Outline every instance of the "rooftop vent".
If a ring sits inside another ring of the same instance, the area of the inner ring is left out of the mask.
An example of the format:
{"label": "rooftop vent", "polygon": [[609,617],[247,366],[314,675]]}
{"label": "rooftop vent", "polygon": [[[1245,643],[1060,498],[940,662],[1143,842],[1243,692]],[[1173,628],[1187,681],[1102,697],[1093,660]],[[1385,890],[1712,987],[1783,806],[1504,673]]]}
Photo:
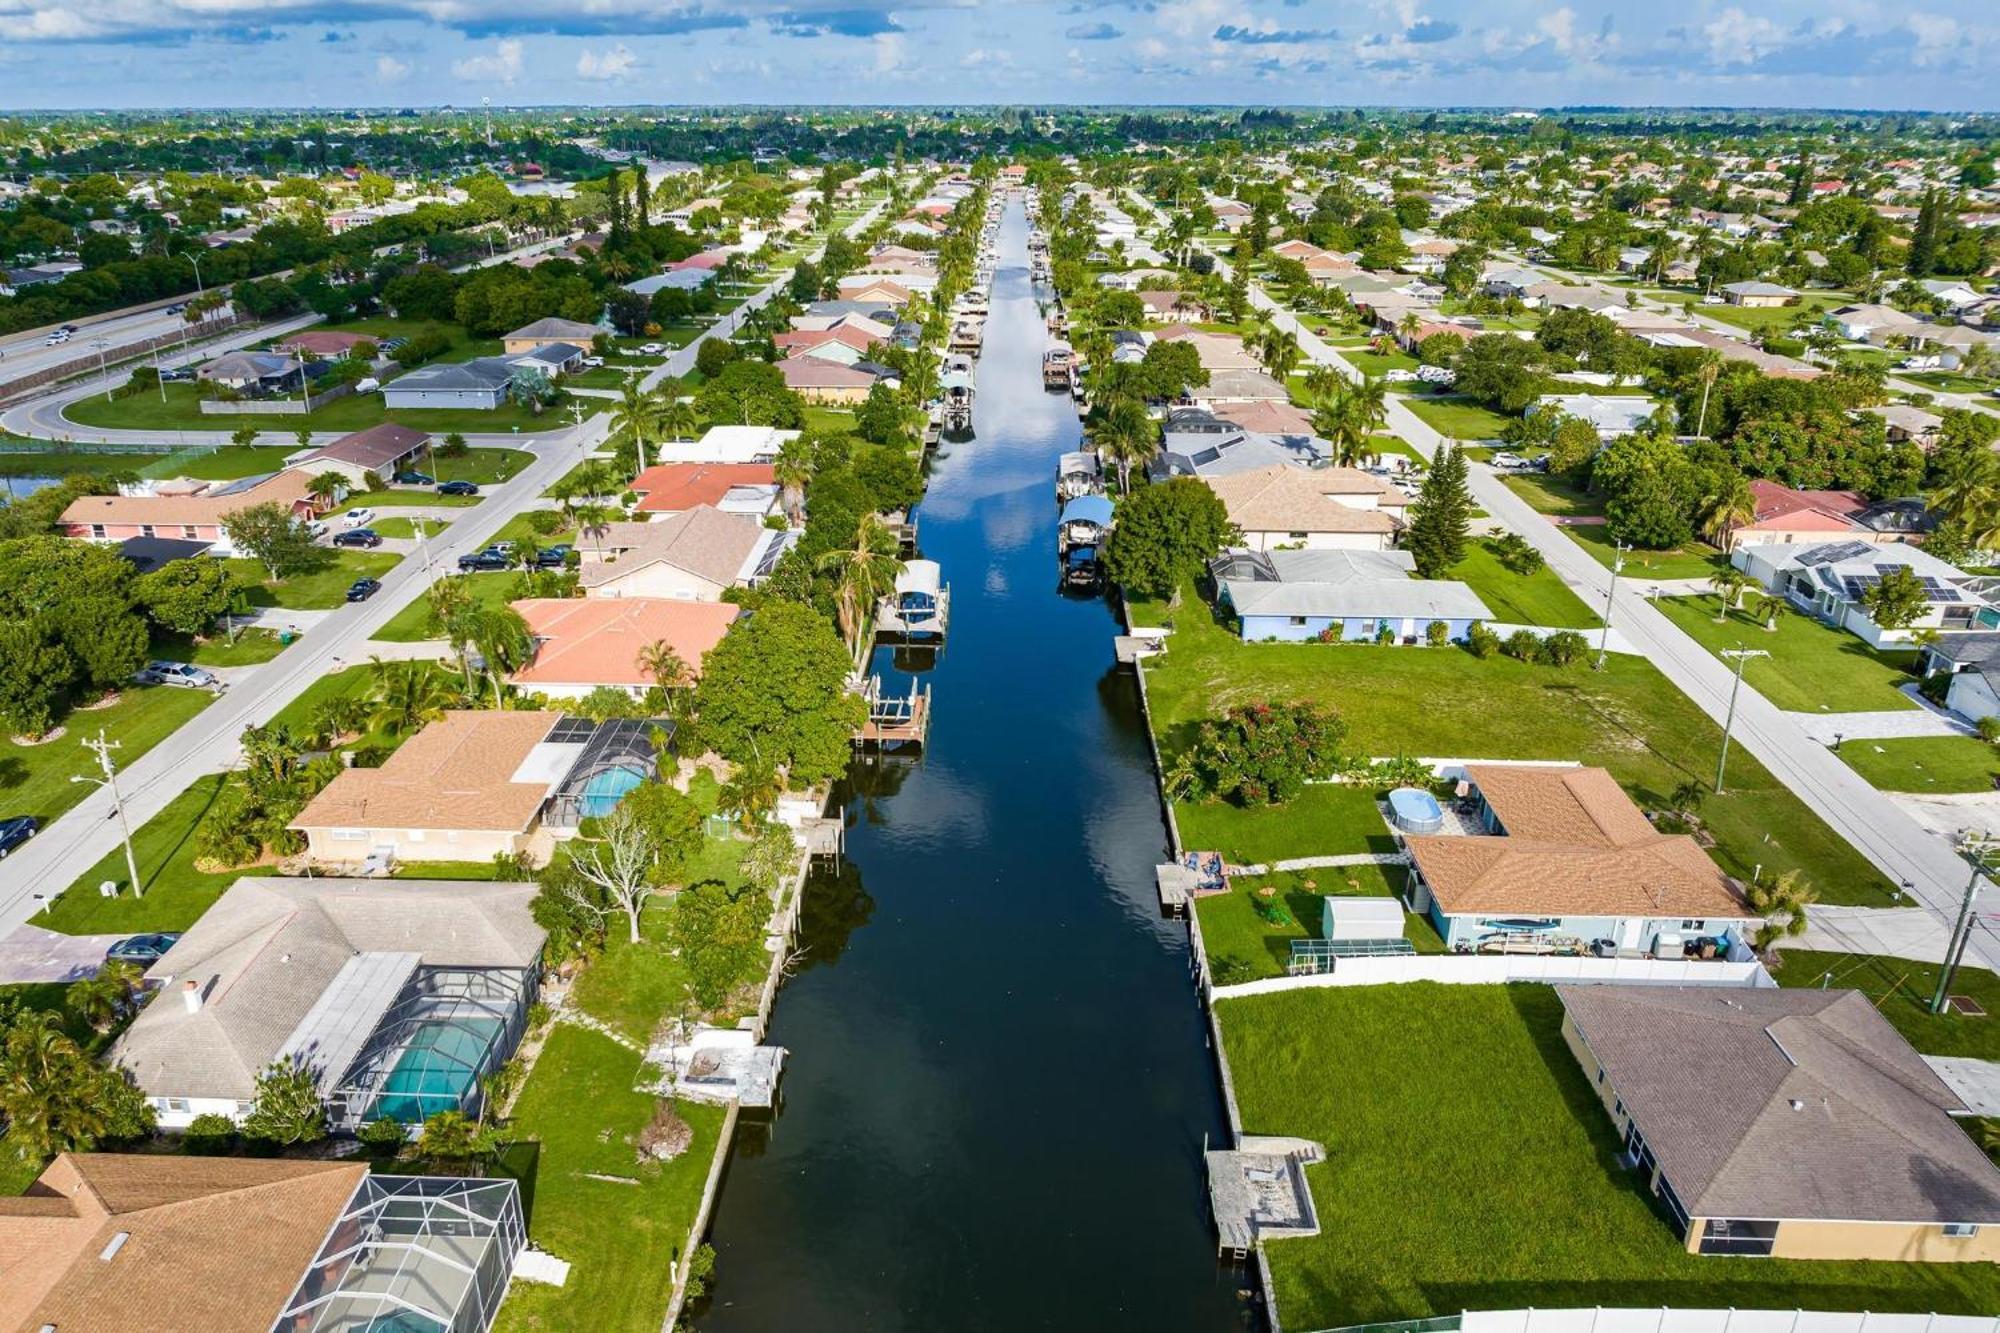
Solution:
{"label": "rooftop vent", "polygon": [[129,1238],[129,1232],[120,1231],[115,1233],[100,1253],[100,1260],[108,1262],[116,1256]]}

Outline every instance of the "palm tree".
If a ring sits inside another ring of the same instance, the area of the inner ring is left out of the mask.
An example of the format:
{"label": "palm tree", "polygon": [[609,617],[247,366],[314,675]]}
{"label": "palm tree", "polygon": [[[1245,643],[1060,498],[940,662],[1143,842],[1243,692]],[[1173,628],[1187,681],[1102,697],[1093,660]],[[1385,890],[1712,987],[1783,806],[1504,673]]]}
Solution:
{"label": "palm tree", "polygon": [[1339,466],[1349,467],[1361,465],[1369,451],[1369,434],[1352,387],[1344,386],[1314,410],[1312,418],[1313,430],[1332,444],[1332,461]]}
{"label": "palm tree", "polygon": [[1412,309],[1406,311],[1399,321],[1397,327],[1398,332],[1405,341],[1412,340],[1423,324],[1423,319],[1416,310]]}
{"label": "palm tree", "polygon": [[649,439],[658,430],[663,408],[658,397],[643,390],[638,378],[627,378],[621,389],[621,396],[611,415],[610,427],[613,432],[628,432],[635,443],[637,473],[646,469],[646,447]]}
{"label": "palm tree", "polygon": [[656,426],[671,440],[679,442],[692,437],[700,426],[700,419],[692,400],[679,397],[666,398],[661,405]]}
{"label": "palm tree", "polygon": [[1702,395],[1695,434],[1699,438],[1705,438],[1705,423],[1711,390],[1721,370],[1722,360],[1719,352],[1709,349],[1700,354],[1700,364],[1696,374],[1702,385]]}
{"label": "palm tree", "polygon": [[308,494],[313,498],[316,508],[323,510],[331,507],[336,498],[345,488],[346,480],[339,472],[327,471],[314,476],[309,483]]}
{"label": "palm tree", "polygon": [[1355,411],[1361,416],[1366,430],[1371,434],[1381,429],[1387,418],[1387,393],[1386,382],[1378,377],[1363,376],[1360,381],[1351,386],[1349,393],[1355,401]]}
{"label": "palm tree", "polygon": [[803,436],[795,436],[782,443],[773,462],[774,481],[780,486],[785,511],[789,522],[796,527],[802,520],[802,506],[805,489],[812,476],[812,447]]}
{"label": "palm tree", "polygon": [[475,604],[467,616],[467,632],[480,653],[493,694],[495,709],[503,707],[502,679],[505,674],[525,666],[534,653],[534,640],[523,617],[511,607],[493,604]]}
{"label": "palm tree", "polygon": [[1735,608],[1744,590],[1750,586],[1751,580],[1740,571],[1732,568],[1718,571],[1708,581],[1720,601],[1716,619],[1718,623],[1724,622],[1729,611]]}
{"label": "palm tree", "polygon": [[1337,367],[1330,363],[1315,363],[1306,369],[1303,379],[1304,389],[1310,399],[1318,401],[1330,398],[1348,382]]}
{"label": "palm tree", "polygon": [[640,649],[636,664],[663,690],[681,689],[693,682],[693,674],[689,665],[666,640],[658,640]]}
{"label": "palm tree", "polygon": [[2000,458],[1987,449],[1956,451],[1946,465],[1938,484],[1930,494],[1930,508],[1944,519],[1976,526],[1989,519],[2000,507]]}
{"label": "palm tree", "polygon": [[411,732],[440,717],[454,700],[427,661],[386,661],[375,657],[370,663],[374,678],[370,697],[372,708],[369,720],[370,726],[393,736]]}
{"label": "palm tree", "polygon": [[1268,327],[1257,338],[1259,356],[1271,375],[1283,383],[1304,357],[1297,338],[1290,330]]}
{"label": "palm tree", "polygon": [[591,538],[597,554],[601,560],[603,556],[602,537],[608,533],[609,524],[615,519],[617,511],[600,503],[590,503],[576,508],[575,515],[580,533]]}
{"label": "palm tree", "polygon": [[857,651],[868,613],[877,598],[889,591],[905,566],[899,557],[899,540],[877,513],[862,514],[851,546],[822,552],[815,564],[818,571],[839,575],[838,612],[844,634]]}
{"label": "palm tree", "polygon": [[473,602],[464,576],[448,575],[432,584],[426,593],[430,614],[442,630],[459,662],[467,691],[473,687],[467,649],[469,642],[465,618]]}
{"label": "palm tree", "polygon": [[1740,473],[1731,473],[1714,493],[1704,498],[1701,534],[1713,544],[1725,550],[1729,549],[1731,536],[1736,529],[1756,520],[1756,498],[1749,479]]}
{"label": "palm tree", "polygon": [[139,969],[131,963],[111,962],[105,964],[95,976],[72,984],[65,993],[64,1002],[69,1008],[98,1031],[104,1030],[120,1013],[136,991],[140,981]]}
{"label": "palm tree", "polygon": [[1818,899],[1814,888],[1796,868],[1784,871],[1769,883],[1752,882],[1744,888],[1744,897],[1753,910],[1765,919],[1765,923],[1758,931],[1754,941],[1757,948],[1766,950],[1781,939],[1794,938],[1804,933],[1808,925],[1807,908]]}
{"label": "palm tree", "polygon": [[1091,430],[1091,438],[1099,455],[1114,462],[1119,470],[1121,494],[1129,494],[1132,464],[1149,462],[1158,447],[1158,428],[1141,404],[1129,399],[1118,399],[1107,406],[1100,420]]}
{"label": "palm tree", "polygon": [[1783,595],[1776,593],[1756,593],[1751,601],[1751,613],[1762,623],[1765,630],[1769,632],[1775,632],[1782,617],[1791,610]]}

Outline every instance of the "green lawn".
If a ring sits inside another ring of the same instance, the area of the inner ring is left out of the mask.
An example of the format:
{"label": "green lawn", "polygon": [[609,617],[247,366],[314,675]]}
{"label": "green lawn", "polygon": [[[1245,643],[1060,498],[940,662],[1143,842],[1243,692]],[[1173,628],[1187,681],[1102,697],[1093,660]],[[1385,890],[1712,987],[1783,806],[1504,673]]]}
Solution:
{"label": "green lawn", "polygon": [[127,686],[116,703],[104,708],[71,711],[60,723],[67,729],[63,736],[35,745],[20,745],[0,732],[0,816],[33,815],[47,824],[85,798],[94,788],[69,781],[72,775],[99,772],[94,758],[81,747],[81,740],[102,734],[124,747],[116,753],[116,763],[126,768],[215,699],[208,691],[165,686]]}
{"label": "green lawn", "polygon": [[582,372],[565,376],[563,382],[566,387],[619,390],[634,374],[643,373],[644,366],[622,366],[608,363],[604,366],[591,368]]}
{"label": "green lawn", "polygon": [[1468,399],[1445,396],[1424,396],[1412,395],[1404,398],[1405,404],[1421,419],[1445,436],[1460,439],[1484,439],[1497,437],[1501,431],[1513,418],[1504,416]]}
{"label": "green lawn", "polygon": [[1561,517],[1600,516],[1603,512],[1603,502],[1562,476],[1546,474],[1511,472],[1502,475],[1502,482],[1542,514]]}
{"label": "green lawn", "polygon": [[[421,459],[416,470],[432,475],[439,482],[462,480],[481,485],[491,485],[515,475],[534,461],[534,456],[526,451],[499,447],[470,447],[456,457],[435,452]],[[439,497],[430,489],[410,493],[427,496],[433,501],[449,503],[455,497]]]}
{"label": "green lawn", "polygon": [[354,494],[338,508],[328,513],[331,518],[360,508],[383,509],[424,507],[467,508],[483,503],[483,497],[439,495],[427,488],[394,488],[371,492],[362,492]]}
{"label": "green lawn", "polygon": [[1415,370],[1420,363],[1416,357],[1400,351],[1386,354],[1370,351],[1342,350],[1341,357],[1365,375],[1378,378],[1391,369]]}
{"label": "green lawn", "polygon": [[1409,985],[1315,989],[1217,1004],[1246,1132],[1304,1136],[1326,1145],[1328,1161],[1306,1170],[1319,1213],[1320,1235],[1269,1244],[1278,1313],[1290,1328],[1320,1328],[1460,1313],[1465,1310],[1605,1306],[1989,1313],[2000,1306],[2000,1268],[1986,1264],[1845,1263],[1690,1255],[1619,1155],[1613,1123],[1560,1036],[1561,1007],[1552,987],[1538,986]]}
{"label": "green lawn", "polygon": [[1787,335],[1802,309],[1824,312],[1839,303],[1831,298],[1808,298],[1798,304],[1770,307],[1748,307],[1725,304],[1699,306],[1700,315],[1726,323],[1753,333],[1766,332],[1776,335]]}
{"label": "green lawn", "polygon": [[398,554],[344,550],[330,553],[334,558],[323,568],[291,576],[278,584],[267,581],[264,568],[253,559],[238,557],[225,560],[226,567],[247,590],[248,599],[253,605],[293,610],[330,609],[344,605],[347,588],[359,577],[380,577],[402,560]]}
{"label": "green lawn", "polygon": [[[1498,656],[1482,661],[1458,648],[1381,648],[1370,645],[1243,644],[1221,626],[1191,588],[1184,592],[1167,653],[1145,665],[1153,722],[1168,759],[1190,744],[1198,722],[1240,702],[1310,698],[1339,709],[1349,726],[1345,749],[1363,755],[1572,760],[1608,768],[1643,807],[1659,809],[1680,783],[1712,778],[1720,729],[1645,659],[1614,654],[1600,673],[1582,665],[1561,670]],[[1701,816],[1718,842],[1712,853],[1726,870],[1745,879],[1759,863],[1771,874],[1798,867],[1827,901],[1882,905],[1890,901],[1888,881],[1740,747],[1732,757],[1729,791],[1704,803]],[[1335,840],[1351,826],[1300,803],[1318,797],[1316,788],[1299,803],[1249,814],[1221,804],[1192,807],[1202,814],[1183,826],[1184,843],[1262,860],[1363,850]],[[1134,602],[1135,624],[1162,624],[1159,605]]]}
{"label": "green lawn", "polygon": [[1993,745],[1973,737],[1952,735],[1879,739],[1845,740],[1836,751],[1847,764],[1879,790],[1914,793],[1959,793],[1992,792],[2000,778],[2000,754]]}
{"label": "green lawn", "polygon": [[1830,712],[1913,709],[1919,707],[1896,687],[1914,678],[1904,669],[1915,662],[1915,650],[1895,652],[1876,651],[1854,635],[1797,612],[1784,615],[1772,631],[1741,610],[1731,610],[1723,623],[1716,622],[1721,600],[1710,593],[1696,596],[1655,598],[1655,606],[1679,628],[1713,653],[1739,648],[1769,652],[1771,657],[1746,660],[1743,679],[1778,707],[1789,711]]}
{"label": "green lawn", "polygon": [[208,450],[184,450],[158,457],[141,469],[144,476],[155,478],[186,477],[207,480],[232,480],[282,470],[286,456],[296,451],[297,445],[247,447],[230,445]]}
{"label": "green lawn", "polygon": [[[415,642],[443,638],[443,630],[431,612],[428,597],[419,597],[397,612],[371,639],[377,642]],[[482,604],[499,605],[509,601],[520,576],[516,571],[471,573],[463,576],[473,600]]]}
{"label": "green lawn", "polygon": [[252,628],[238,631],[233,641],[222,631],[198,642],[184,636],[155,634],[150,651],[155,657],[210,667],[224,667],[260,664],[277,656],[285,647],[273,631]]}
{"label": "green lawn", "polygon": [[1334,783],[1315,783],[1288,804],[1243,807],[1222,801],[1176,802],[1176,817],[1184,848],[1218,852],[1232,865],[1267,864],[1292,857],[1396,851],[1396,842],[1382,820],[1373,792],[1366,787]]}
{"label": "green lawn", "polygon": [[566,428],[570,420],[557,406],[539,412],[510,402],[491,410],[388,410],[381,394],[355,394],[332,401],[307,414],[203,414],[195,386],[187,383],[167,384],[164,402],[155,391],[107,401],[100,396],[79,400],[64,408],[66,417],[77,424],[107,429],[231,431],[246,423],[260,430],[290,433],[304,426],[316,431],[359,431],[387,421],[436,432],[550,431]]}
{"label": "green lawn", "polygon": [[1594,628],[1601,624],[1600,618],[1563,584],[1559,576],[1545,565],[1531,575],[1520,575],[1506,568],[1483,540],[1471,543],[1466,558],[1450,570],[1447,577],[1468,583],[1492,611],[1497,622],[1568,628]]}
{"label": "green lawn", "polygon": [[2000,978],[1985,968],[1961,967],[1954,975],[1950,994],[1969,997],[1987,1012],[1983,1017],[1947,1011],[1935,1016],[1928,1011],[1938,981],[1939,966],[1885,956],[1836,953],[1784,948],[1780,952],[1781,965],[1772,973],[1782,986],[1806,988],[1825,986],[1861,990],[1920,1054],[2000,1060]]}
{"label": "green lawn", "polygon": [[[415,520],[401,517],[392,517],[374,520],[369,526],[379,535],[385,538],[410,539],[417,536]],[[438,519],[425,519],[424,523],[426,539],[434,539],[450,525]]]}
{"label": "green lawn", "polygon": [[[1286,975],[1292,940],[1320,936],[1325,896],[1401,896],[1406,871],[1400,866],[1358,865],[1276,873],[1269,876],[1234,879],[1229,893],[1197,899],[1196,908],[1213,978],[1220,984]],[[1419,953],[1442,953],[1444,945],[1427,919],[1406,912],[1404,933]]]}
{"label": "green lawn", "polygon": [[1982,379],[1946,371],[1923,371],[1898,375],[1898,377],[1939,392],[1963,394],[1985,394],[1996,386],[1992,379]]}
{"label": "green lawn", "polygon": [[[134,851],[145,892],[142,898],[131,893],[122,848],[113,850],[71,884],[49,910],[33,919],[36,924],[67,934],[131,933],[188,929],[229,885],[246,874],[269,873],[253,867],[210,873],[195,868],[192,841],[197,824],[219,794],[227,776],[212,774],[198,777],[190,787],[134,832]],[[108,880],[120,885],[118,897],[100,897],[97,886]]]}
{"label": "green lawn", "polygon": [[[1678,549],[1664,550],[1631,549],[1623,552],[1622,578],[1635,581],[1693,578],[1707,578],[1728,567],[1728,559],[1722,552],[1699,541],[1694,541]],[[1564,526],[1564,531],[1602,564],[1609,568],[1618,554],[1615,543],[1605,525]]]}

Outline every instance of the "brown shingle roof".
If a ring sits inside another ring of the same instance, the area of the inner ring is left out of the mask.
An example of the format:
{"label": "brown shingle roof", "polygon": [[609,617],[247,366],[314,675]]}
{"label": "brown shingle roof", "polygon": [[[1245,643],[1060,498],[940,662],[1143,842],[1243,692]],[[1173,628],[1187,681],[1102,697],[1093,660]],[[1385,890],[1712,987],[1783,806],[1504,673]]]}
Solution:
{"label": "brown shingle roof", "polygon": [[298,466],[305,467],[316,461],[337,460],[371,470],[379,470],[404,458],[423,446],[429,438],[429,434],[389,421],[367,429],[344,436],[314,451],[301,460]]}
{"label": "brown shingle roof", "polygon": [[551,712],[509,711],[451,711],[407,741],[378,769],[346,769],[313,799],[292,823],[293,828],[401,828],[522,832],[532,824],[549,789],[546,782],[515,782],[510,779],[534,747],[547,736],[559,715]]}
{"label": "brown shingle roof", "polygon": [[[0,1327],[113,1330],[117,1333],[266,1333],[368,1169],[364,1164],[165,1155],[62,1154],[23,1198],[0,1198]],[[100,1256],[120,1232],[127,1236],[111,1259]]]}
{"label": "brown shingle roof", "polygon": [[1311,532],[1392,534],[1400,528],[1397,519],[1383,510],[1357,507],[1334,498],[1341,495],[1374,496],[1380,504],[1401,504],[1403,495],[1367,473],[1351,468],[1308,469],[1279,464],[1266,468],[1204,479],[1225,505],[1232,522],[1246,532]]}
{"label": "brown shingle roof", "polygon": [[1643,1135],[1689,1214],[1698,1217],[2000,1224],[2000,1172],[1949,1116],[1965,1107],[1860,991],[1598,985],[1556,987],[1574,1024]]}
{"label": "brown shingle roof", "polygon": [[584,562],[579,578],[586,589],[612,584],[652,563],[665,563],[722,586],[732,586],[764,534],[761,525],[747,516],[725,513],[706,505],[698,505],[658,521],[644,524],[642,532],[631,529],[642,525],[616,525],[620,538],[636,538],[635,544],[614,562]]}
{"label": "brown shingle roof", "polygon": [[311,475],[295,468],[271,475],[256,485],[222,496],[205,493],[192,495],[87,496],[76,499],[64,511],[60,522],[69,525],[114,524],[194,525],[199,526],[219,525],[232,514],[251,506],[273,501],[289,509],[307,498]]}

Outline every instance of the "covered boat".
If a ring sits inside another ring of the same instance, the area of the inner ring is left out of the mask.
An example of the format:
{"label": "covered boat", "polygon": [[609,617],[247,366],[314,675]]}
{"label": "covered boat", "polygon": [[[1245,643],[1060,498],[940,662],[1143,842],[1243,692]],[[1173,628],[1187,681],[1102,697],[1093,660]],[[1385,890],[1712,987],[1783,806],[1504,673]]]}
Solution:
{"label": "covered boat", "polygon": [[1042,370],[1045,388],[1052,389],[1068,390],[1071,386],[1075,361],[1073,350],[1068,342],[1056,341],[1043,353]]}
{"label": "covered boat", "polygon": [[1065,453],[1060,456],[1057,469],[1056,494],[1059,501],[1068,501],[1082,496],[1101,494],[1105,488],[1101,464],[1096,454],[1082,451]]}
{"label": "covered boat", "polygon": [[949,609],[949,588],[943,583],[941,568],[936,561],[920,559],[907,562],[895,582],[894,591],[878,603],[877,623],[879,631],[913,638],[941,638],[945,632]]}
{"label": "covered boat", "polygon": [[1070,499],[1064,504],[1059,522],[1059,550],[1066,554],[1073,548],[1083,546],[1095,547],[1100,545],[1109,534],[1113,523],[1113,504],[1102,494],[1089,494]]}

